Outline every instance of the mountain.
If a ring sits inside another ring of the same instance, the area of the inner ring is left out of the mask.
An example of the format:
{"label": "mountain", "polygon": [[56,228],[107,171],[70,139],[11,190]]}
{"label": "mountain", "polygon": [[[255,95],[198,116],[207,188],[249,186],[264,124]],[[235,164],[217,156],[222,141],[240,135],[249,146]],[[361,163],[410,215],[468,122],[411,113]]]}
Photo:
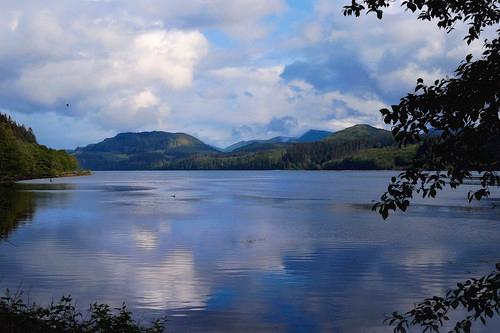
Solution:
{"label": "mountain", "polygon": [[331,162],[338,161],[351,156],[362,150],[374,148],[380,148],[394,146],[394,141],[391,132],[373,127],[368,125],[356,125],[332,134],[323,140],[317,142],[301,143],[288,147],[283,157],[283,161],[285,168],[311,169],[323,169],[327,165],[331,165]]}
{"label": "mountain", "polygon": [[237,151],[210,156],[202,155],[179,160],[171,160],[161,168],[166,169],[199,170],[247,170],[252,169],[256,170],[281,169],[307,169],[311,170],[326,169],[340,170],[351,169],[399,169],[408,165],[417,153],[418,145],[414,145],[401,149],[395,145],[390,132],[382,129],[378,129],[368,125],[357,125],[332,134],[321,141],[301,143],[264,143],[258,142],[241,148]]}
{"label": "mountain", "polygon": [[31,129],[17,123],[8,116],[0,113],[0,182],[8,182],[26,179],[53,177],[73,174],[79,172],[78,164],[76,159],[63,150],[55,150],[39,144]]}
{"label": "mountain", "polygon": [[[241,141],[222,149],[223,152],[244,151],[257,151],[261,146],[264,150],[268,150],[274,144],[281,144],[292,143],[297,141],[297,139],[293,137],[278,136],[270,139],[264,140],[255,140]],[[251,148],[245,149],[246,146],[252,146]]]}
{"label": "mountain", "polygon": [[364,124],[358,124],[340,131],[335,132],[324,140],[325,141],[338,144],[357,141],[360,141],[367,145],[380,146],[384,146],[393,144],[394,140],[392,135],[390,131],[389,131]]}
{"label": "mountain", "polygon": [[232,153],[245,153],[270,151],[283,148],[292,143],[290,142],[285,142],[257,141],[259,142],[254,142],[243,146],[232,151]]}
{"label": "mountain", "polygon": [[249,140],[247,141],[240,141],[229,146],[220,150],[223,152],[231,152],[245,146],[255,143],[256,143],[260,140]]}
{"label": "mountain", "polygon": [[78,159],[83,167],[95,170],[108,169],[155,169],[162,165],[167,161],[173,159],[185,158],[192,155],[203,154],[212,154],[217,153],[216,149],[204,143],[195,137],[182,133],[173,133],[154,131],[152,132],[130,133],[121,133],[112,138],[106,139],[99,143],[89,145],[85,147],[78,148],[73,152],[74,156]]}
{"label": "mountain", "polygon": [[[255,140],[241,141],[222,149],[223,152],[244,151],[249,151],[268,150],[274,146],[269,144],[278,144],[279,147],[285,146],[286,144],[293,143],[316,142],[324,139],[332,134],[332,132],[317,130],[309,130],[299,137],[292,137],[280,136],[274,137],[270,139],[264,140]],[[253,146],[245,149],[243,149],[247,146]]]}
{"label": "mountain", "polygon": [[301,136],[297,138],[296,142],[302,143],[311,142],[321,141],[321,140],[325,139],[331,135],[332,135],[332,132],[319,130],[310,130],[306,132]]}
{"label": "mountain", "polygon": [[[186,170],[223,170],[314,169],[391,169],[405,167],[417,153],[418,146],[414,145],[403,149],[396,147],[391,132],[366,125],[358,125],[333,133],[322,131],[309,131],[299,138],[277,137],[267,140],[254,140],[238,147],[229,152],[221,152],[186,134],[158,132],[132,133],[124,133],[96,144],[75,150],[74,154],[84,167],[99,170],[163,169]],[[301,138],[306,141],[324,138],[320,141],[300,142]]]}

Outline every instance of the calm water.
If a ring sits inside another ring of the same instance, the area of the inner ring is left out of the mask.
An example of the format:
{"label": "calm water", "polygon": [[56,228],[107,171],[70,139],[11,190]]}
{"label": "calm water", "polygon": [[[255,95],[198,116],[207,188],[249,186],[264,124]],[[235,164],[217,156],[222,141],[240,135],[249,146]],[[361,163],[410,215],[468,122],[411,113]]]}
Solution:
{"label": "calm water", "polygon": [[[442,294],[460,280],[490,272],[500,259],[500,209],[493,199],[469,206],[466,201],[467,186],[460,191],[444,193],[439,200],[417,203],[406,214],[393,216],[387,223],[370,210],[372,200],[377,199],[391,176],[391,172],[98,172],[88,177],[55,179],[53,183],[42,181],[19,184],[15,191],[1,189],[0,231],[5,241],[0,241],[0,288],[24,288],[31,299],[43,303],[70,293],[83,308],[95,300],[119,306],[124,299],[138,316],[146,319],[166,313],[170,332],[391,332],[382,322],[385,314],[406,309],[426,296]],[[499,321],[477,331],[498,333]]]}

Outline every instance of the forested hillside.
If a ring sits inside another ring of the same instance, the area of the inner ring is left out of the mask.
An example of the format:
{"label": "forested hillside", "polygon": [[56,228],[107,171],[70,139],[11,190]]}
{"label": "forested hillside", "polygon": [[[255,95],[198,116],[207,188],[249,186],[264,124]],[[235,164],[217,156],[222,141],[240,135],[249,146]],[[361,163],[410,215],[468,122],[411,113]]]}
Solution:
{"label": "forested hillside", "polygon": [[395,146],[391,132],[366,125],[357,125],[335,133],[321,132],[322,140],[314,142],[283,142],[276,140],[258,140],[228,152],[220,152],[191,136],[180,133],[151,132],[135,133],[123,133],[97,144],[77,149],[74,153],[84,167],[99,170],[137,170],[160,169],[183,170],[230,170],[307,169],[315,170],[324,169],[394,169],[404,167],[414,158],[417,151],[417,144],[401,149]]}
{"label": "forested hillside", "polygon": [[157,169],[161,168],[170,161],[186,158],[195,155],[210,155],[218,152],[216,149],[206,144],[194,137],[183,133],[171,133],[156,131],[151,132],[131,133],[121,133],[112,138],[105,139],[101,142],[76,149],[73,153],[79,161],[82,167],[97,170],[134,170]]}
{"label": "forested hillside", "polygon": [[18,124],[6,115],[0,113],[0,182],[6,182],[24,179],[48,177],[54,177],[73,173],[78,170],[78,163],[76,159],[63,150],[54,150],[38,144],[34,135],[31,129]]}

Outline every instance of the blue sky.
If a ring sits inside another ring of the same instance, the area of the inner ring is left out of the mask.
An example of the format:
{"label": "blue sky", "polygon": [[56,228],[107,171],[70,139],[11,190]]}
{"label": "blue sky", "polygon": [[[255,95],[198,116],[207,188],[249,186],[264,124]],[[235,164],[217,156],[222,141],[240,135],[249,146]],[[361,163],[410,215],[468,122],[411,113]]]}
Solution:
{"label": "blue sky", "polygon": [[17,0],[0,2],[0,110],[34,129],[40,143],[59,148],[72,148],[96,142],[124,131],[159,130],[190,133],[213,145],[225,146],[240,140],[298,135],[311,128],[335,131],[359,123],[383,126],[377,109],[396,102],[404,93],[413,89],[417,77],[432,80],[451,74],[459,61],[468,53],[481,54],[481,42],[467,46],[463,41],[463,26],[449,35],[428,22],[418,22],[413,14],[402,11],[398,6],[391,7],[381,22],[372,16],[344,18],[341,7],[350,0],[185,0],[90,0],[54,1]]}

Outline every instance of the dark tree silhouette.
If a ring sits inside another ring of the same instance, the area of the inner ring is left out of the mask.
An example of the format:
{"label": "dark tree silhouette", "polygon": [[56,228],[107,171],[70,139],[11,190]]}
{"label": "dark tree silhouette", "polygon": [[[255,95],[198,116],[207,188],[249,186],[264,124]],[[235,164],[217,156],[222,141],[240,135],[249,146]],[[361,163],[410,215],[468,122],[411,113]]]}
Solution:
{"label": "dark tree silhouette", "polygon": [[[453,188],[459,186],[477,170],[481,188],[468,194],[469,201],[478,200],[490,194],[489,187],[500,185],[500,177],[495,171],[500,167],[495,160],[499,155],[500,133],[500,28],[495,39],[484,41],[484,51],[481,58],[475,59],[469,54],[456,70],[454,77],[442,79],[428,85],[419,77],[414,92],[402,97],[399,103],[381,111],[384,121],[392,126],[393,136],[400,146],[419,141],[430,132],[434,132],[434,137],[421,155],[413,161],[411,166],[392,179],[387,191],[373,208],[386,219],[391,211],[406,210],[415,193],[434,198],[441,189],[448,185]],[[394,333],[405,333],[412,326],[421,326],[424,332],[437,332],[450,321],[449,312],[456,309],[463,309],[469,314],[455,324],[450,332],[470,332],[472,323],[479,318],[484,325],[487,319],[500,314],[500,264],[496,265],[497,270],[490,275],[457,284],[457,289],[450,290],[445,297],[433,297],[425,300],[406,313],[395,312],[385,321],[395,326]],[[437,22],[437,26],[451,32],[458,22],[467,23],[469,28],[464,40],[469,44],[480,37],[484,28],[498,25],[500,18],[500,0],[408,0],[399,2],[407,10],[418,14],[418,19]],[[360,16],[361,12],[374,13],[382,20],[384,9],[395,4],[395,0],[352,0],[351,4],[344,7],[344,15]]]}
{"label": "dark tree silhouette", "polygon": [[405,333],[409,327],[419,325],[424,328],[423,332],[439,332],[439,330],[446,322],[450,320],[449,316],[451,311],[461,307],[465,308],[469,314],[463,320],[457,321],[451,332],[470,332],[472,325],[475,320],[480,319],[483,324],[486,324],[486,319],[491,318],[500,311],[500,264],[497,264],[497,271],[481,278],[477,279],[470,279],[462,283],[458,283],[456,289],[449,290],[445,297],[441,297],[435,296],[415,305],[413,309],[405,313],[394,312],[391,316],[387,317],[385,321],[390,324],[395,326],[394,333]]}
{"label": "dark tree silhouette", "polygon": [[[422,79],[418,77],[415,92],[403,97],[398,105],[392,105],[391,110],[382,108],[381,112],[385,122],[392,125],[392,132],[396,141],[401,145],[419,140],[430,131],[440,134],[438,138],[424,154],[414,161],[412,166],[393,179],[386,192],[375,207],[385,219],[391,211],[399,209],[406,210],[415,192],[427,197],[435,197],[438,191],[448,184],[454,188],[458,186],[475,171],[479,172],[481,188],[468,196],[469,200],[480,199],[488,195],[490,186],[500,185],[500,177],[493,171],[499,167],[493,156],[499,152],[493,144],[500,143],[500,121],[499,117],[500,83],[500,30],[497,30],[497,37],[491,41],[485,41],[483,56],[475,61],[470,54],[456,69],[454,77],[441,79],[430,85],[425,84]],[[401,2],[402,6],[413,12],[418,12],[418,20],[436,20],[439,27],[451,32],[458,21],[469,24],[468,32],[464,39],[469,43],[478,38],[485,27],[497,25],[500,21],[500,0],[456,0],[452,1],[434,0],[410,0]],[[344,14],[358,16],[364,11],[375,14],[381,19],[385,8],[393,4],[392,0],[367,0],[359,2],[354,0],[351,5],[344,7]]]}
{"label": "dark tree silhouette", "polygon": [[70,296],[62,296],[59,302],[53,302],[47,306],[43,307],[33,303],[25,303],[21,292],[11,293],[7,290],[6,294],[0,298],[0,332],[23,333],[27,332],[36,333],[130,333],[160,333],[165,331],[165,319],[159,319],[152,322],[149,327],[145,327],[132,318],[132,314],[123,303],[121,307],[112,309],[109,305],[96,303],[90,305],[86,313],[80,313],[76,308],[76,304]]}

